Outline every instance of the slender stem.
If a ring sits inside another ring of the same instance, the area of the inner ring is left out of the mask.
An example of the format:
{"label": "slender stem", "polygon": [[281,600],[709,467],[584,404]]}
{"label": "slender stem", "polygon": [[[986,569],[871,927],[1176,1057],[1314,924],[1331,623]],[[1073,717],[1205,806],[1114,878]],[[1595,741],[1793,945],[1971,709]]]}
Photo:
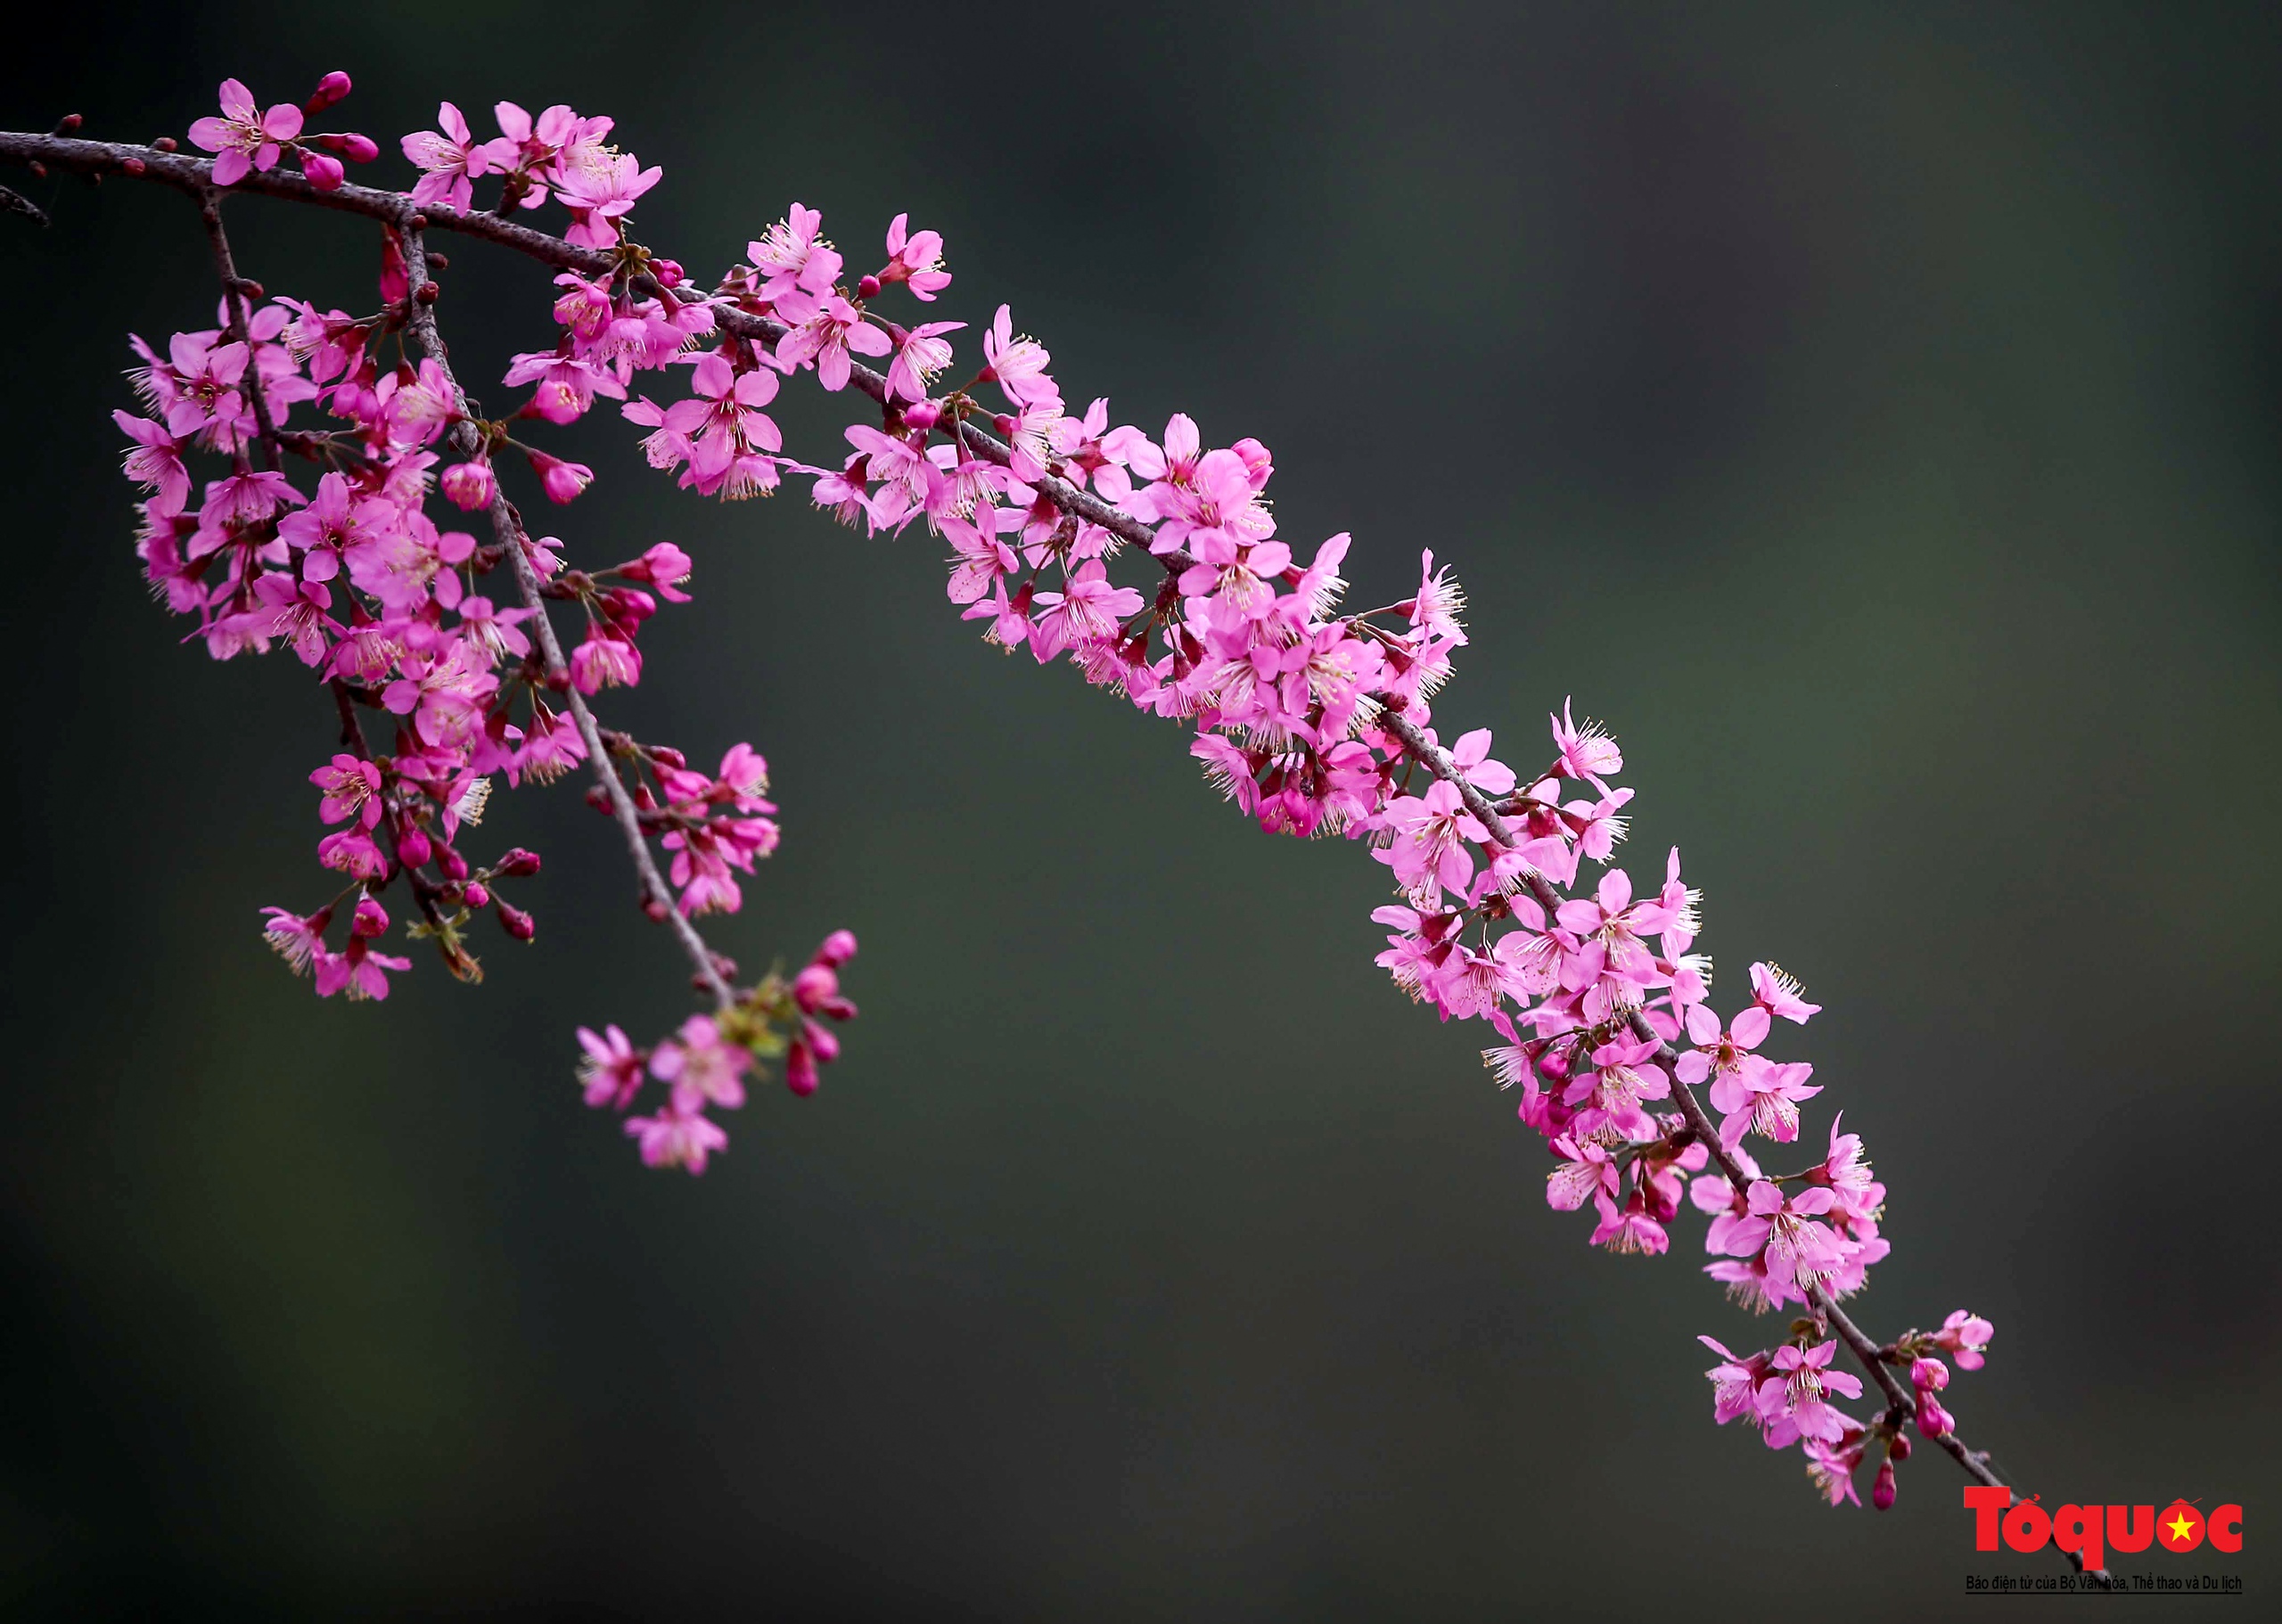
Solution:
{"label": "slender stem", "polygon": [[228,330],[234,340],[248,348],[245,390],[259,430],[257,461],[274,467],[277,457],[278,435],[269,411],[265,388],[252,350],[243,282],[239,274],[220,212],[221,193],[209,186],[195,194],[212,252],[228,313]]}
{"label": "slender stem", "polygon": [[[523,603],[534,611],[532,619],[551,688],[560,682],[596,782],[603,787],[635,868],[645,914],[669,923],[700,983],[721,1007],[731,1004],[734,996],[708,945],[674,900],[642,830],[637,811],[605,745],[591,710],[570,677],[517,513],[496,478],[489,513],[497,541],[510,562]],[[461,414],[449,431],[453,445],[472,460],[484,455],[483,436],[467,418],[466,397],[451,368],[431,304],[418,296],[429,279],[423,233],[414,226],[408,204],[400,204],[397,224],[404,247],[411,296],[406,324],[425,357],[433,363],[448,388],[455,410]]]}

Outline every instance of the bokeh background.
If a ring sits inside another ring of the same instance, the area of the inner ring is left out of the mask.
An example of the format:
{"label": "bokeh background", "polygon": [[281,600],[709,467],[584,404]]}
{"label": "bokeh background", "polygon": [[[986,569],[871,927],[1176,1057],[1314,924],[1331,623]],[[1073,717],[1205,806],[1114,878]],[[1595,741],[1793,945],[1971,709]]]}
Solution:
{"label": "bokeh background", "polygon": [[[255,907],[320,897],[309,770],[332,746],[328,709],[290,662],[212,664],[144,599],[108,409],[126,402],[124,333],[202,324],[214,299],[193,217],[170,193],[9,178],[54,209],[52,232],[3,219],[10,672],[0,1607],[24,1616],[503,1613],[561,1616],[1653,1618],[1829,1599],[1859,1619],[1941,1613],[1968,1572],[2050,1563],[1974,1557],[1951,1465],[1921,1455],[1892,1514],[1824,1510],[1787,1457],[1712,1425],[1695,1333],[1761,1334],[1695,1274],[1697,1228],[1663,1261],[1601,1256],[1540,1199],[1543,1154],[1474,1060],[1479,1038],[1410,1007],[1371,965],[1383,873],[1352,847],[1267,840],[1203,788],[1177,733],[978,642],[944,603],[935,543],[855,537],[786,496],[725,508],[671,490],[611,420],[581,426],[602,482],[557,527],[587,560],[672,537],[697,556],[697,601],[652,627],[647,683],[612,711],[703,757],[750,737],[775,766],[786,841],[721,939],[752,965],[851,925],[863,1016],[817,1099],[759,1095],[702,1180],[649,1173],[572,1085],[574,1024],[661,1031],[686,1008],[677,957],[634,914],[613,832],[569,788],[498,800],[486,833],[544,849],[536,947],[491,946],[478,991],[424,959],[384,1006],[319,1004],[265,951]],[[1967,1304],[1999,1325],[1991,1365],[1952,1390],[1969,1432],[2048,1499],[2247,1502],[2253,1595],[2277,1583],[2276,863],[2282,320],[2281,13],[2220,6],[372,6],[330,12],[249,4],[83,9],[0,65],[0,124],[142,138],[186,127],[226,73],[290,98],[336,66],[357,78],[343,121],[393,143],[445,97],[603,111],[668,180],[640,209],[644,235],[709,272],[799,198],[858,260],[899,209],[948,236],[955,316],[1011,302],[1076,400],[1268,441],[1287,537],[1354,530],[1359,602],[1400,596],[1424,545],[1457,566],[1478,636],[1441,709],[1530,757],[1564,694],[1614,726],[1638,789],[1635,865],[1683,846],[1730,993],[1751,958],[1778,957],[1828,1010],[1798,1038],[1890,1184],[1893,1254],[1859,1312],[1886,1334]],[[372,229],[256,201],[235,210],[242,259],[272,289],[369,304]],[[552,337],[537,268],[457,242],[442,314],[477,378]],[[832,415],[788,388],[795,447],[835,455]]]}

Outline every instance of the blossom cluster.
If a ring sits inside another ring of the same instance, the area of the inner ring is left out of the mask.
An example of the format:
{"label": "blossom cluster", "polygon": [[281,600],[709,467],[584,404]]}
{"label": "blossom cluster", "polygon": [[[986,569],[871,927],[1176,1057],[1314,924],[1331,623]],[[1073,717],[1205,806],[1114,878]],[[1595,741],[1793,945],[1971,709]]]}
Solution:
{"label": "blossom cluster", "polygon": [[[1463,591],[1428,551],[1408,597],[1366,611],[1345,606],[1346,533],[1305,546],[1278,535],[1269,448],[1251,437],[1217,445],[1185,414],[1153,432],[1066,400],[1047,349],[1000,307],[979,332],[979,364],[952,384],[962,321],[897,319],[885,303],[893,289],[931,307],[951,284],[940,234],[894,217],[873,270],[853,273],[815,209],[795,203],[707,287],[636,239],[629,210],[661,176],[610,144],[611,120],[497,103],[497,136],[479,141],[454,104],[400,147],[422,175],[401,204],[467,231],[556,201],[570,217],[562,239],[537,239],[557,268],[546,345],[514,357],[504,381],[529,393],[507,419],[477,417],[433,344],[411,354],[437,291],[413,273],[435,264],[390,226],[376,312],[357,316],[227,289],[221,325],[142,353],[127,472],[149,489],[141,550],[153,586],[220,659],[283,643],[333,686],[350,747],[319,771],[322,862],[348,877],[335,902],[306,917],[272,909],[272,939],[325,991],[378,997],[402,963],[376,950],[389,923],[376,893],[403,874],[427,934],[467,973],[460,927],[485,905],[526,940],[531,925],[496,889],[538,868],[520,849],[479,869],[457,850],[493,777],[549,779],[584,761],[646,863],[650,839],[668,851],[679,920],[740,906],[739,882],[778,841],[761,758],[739,744],[708,775],[675,750],[596,728],[585,699],[641,677],[640,628],[690,578],[691,561],[668,542],[604,570],[570,568],[562,542],[524,534],[495,464],[514,450],[552,501],[574,501],[594,472],[516,438],[616,403],[653,467],[701,495],[743,500],[802,479],[816,507],[870,536],[924,529],[947,550],[947,599],[981,635],[1181,726],[1210,782],[1267,833],[1360,841],[1392,883],[1377,964],[1443,1020],[1485,1023],[1484,1059],[1550,1157],[1547,1204],[1594,1215],[1589,1243],[1619,1253],[1664,1254],[1684,1206],[1705,1217],[1706,1272],[1753,1312],[1800,1308],[1784,1343],[1744,1357],[1716,1342],[1714,1420],[1745,1419],[1772,1448],[1797,1447],[1833,1504],[1881,1443],[1873,1504],[1890,1505],[1909,1423],[1957,1456],[1945,1361],[1976,1368],[1992,1328],[1960,1309],[1938,1331],[1873,1346],[1839,1309],[1885,1254],[1884,1197],[1859,1137],[1834,1118],[1818,1162],[1770,1174],[1756,1155],[1802,1139],[1814,1067],[1762,1053],[1779,1021],[1803,1026],[1819,1009],[1771,962],[1751,964],[1742,1001],[1714,1005],[1700,908],[1674,849],[1645,886],[1616,861],[1633,799],[1616,741],[1564,701],[1541,755],[1473,728],[1443,743],[1432,709],[1467,639]],[[839,972],[856,943],[835,932],[797,975],[733,989],[727,961],[693,947],[714,1005],[645,1051],[616,1027],[579,1030],[587,1103],[627,1111],[653,1081],[661,1103],[626,1122],[648,1162],[701,1170],[724,1137],[708,1108],[735,1108],[760,1061],[780,1058],[797,1094],[838,1054]],[[291,107],[262,115],[232,80],[221,119],[201,121],[217,186],[270,166],[299,134]],[[785,379],[809,373],[825,392],[863,396],[833,457],[798,461],[769,411]],[[1843,1340],[1889,1399],[1868,1422],[1838,1409],[1864,1388],[1833,1363]],[[587,631],[568,659],[554,659],[548,602],[577,604]],[[489,545],[431,515],[431,495],[494,520]],[[480,590],[504,562],[528,588],[506,609]],[[396,718],[386,754],[364,745],[358,707]],[[229,463],[193,505],[186,452]],[[313,463],[314,487],[289,482],[261,454]],[[325,945],[334,909],[354,896],[345,945]],[[491,209],[471,215],[479,180],[499,184]],[[302,405],[341,426],[289,428]]]}
{"label": "blossom cluster", "polygon": [[858,952],[854,933],[842,930],[829,936],[800,972],[788,980],[774,972],[754,989],[714,1013],[691,1014],[677,1033],[647,1050],[635,1048],[620,1027],[610,1024],[601,1035],[581,1026],[577,1034],[585,1054],[579,1068],[587,1105],[625,1111],[636,1102],[648,1079],[661,1083],[664,1098],[650,1115],[627,1119],[626,1132],[638,1141],[642,1160],[649,1166],[679,1166],[701,1174],[710,1155],[726,1144],[726,1134],[707,1112],[709,1105],[737,1110],[746,1102],[745,1077],[759,1070],[762,1058],[783,1057],[786,1086],[795,1095],[810,1095],[819,1085],[819,1067],[839,1057],[839,1037],[824,1021],[844,1021],[855,1016],[857,1007],[841,991],[837,971]]}
{"label": "blossom cluster", "polygon": [[[317,862],[341,877],[341,890],[312,912],[267,908],[266,936],[296,973],[312,972],[319,995],[381,1000],[410,958],[382,950],[390,921],[379,895],[401,877],[411,898],[410,935],[431,940],[461,980],[481,978],[467,934],[475,913],[489,909],[509,939],[531,941],[537,923],[505,888],[539,871],[539,857],[518,847],[487,863],[464,851],[497,781],[548,783],[584,761],[627,786],[640,831],[667,851],[677,908],[689,918],[742,906],[740,881],[780,840],[763,757],[741,742],[709,774],[672,747],[579,726],[585,697],[641,680],[640,631],[663,602],[685,603],[693,561],[670,541],[604,569],[573,569],[558,537],[529,536],[501,491],[496,458],[513,450],[554,503],[575,500],[592,472],[517,437],[576,418],[597,393],[620,398],[635,373],[667,365],[709,326],[707,308],[628,300],[595,316],[590,286],[573,275],[554,308],[565,349],[515,357],[505,381],[533,390],[510,419],[476,418],[440,357],[415,355],[416,317],[436,290],[410,285],[406,242],[391,231],[382,256],[378,308],[357,315],[231,285],[211,328],[175,333],[162,349],[133,339],[141,413],[113,414],[129,440],[124,472],[145,491],[138,551],[152,589],[218,660],[286,648],[334,693],[345,747],[308,775],[319,792]],[[500,139],[462,154],[463,171],[505,176],[512,201],[535,208],[550,192],[572,210],[574,230],[616,240],[614,222],[658,172],[617,185],[630,160],[601,145],[611,122],[551,108],[535,121],[503,103]],[[734,994],[705,1029],[743,1031],[746,1054],[786,1054],[788,1086],[805,1095],[839,1046],[816,1013],[846,1019],[854,1006],[816,987],[855,950],[842,932],[784,995],[799,1024],[790,1044],[773,1034],[781,998],[772,981]],[[290,105],[249,121],[251,97],[235,79],[222,86],[223,119],[200,120],[192,139],[220,152],[213,180],[226,185],[276,161],[253,131],[285,139],[300,127]],[[699,1170],[725,1137],[703,1107],[740,1103],[724,1089],[679,1087],[642,1129],[644,1160]],[[559,665],[532,638],[548,600],[573,606],[585,636]],[[512,608],[494,599],[487,583],[527,570],[538,596]],[[688,1029],[648,1056],[655,1068],[697,1050]],[[312,109],[349,94],[346,74],[321,84]],[[491,521],[492,545],[456,526],[472,514]],[[433,152],[433,135],[406,138],[407,152]],[[209,458],[218,477],[199,481],[192,464]]]}
{"label": "blossom cluster", "polygon": [[[1740,1357],[1712,1337],[1698,1339],[1722,1361],[1705,1374],[1714,1385],[1714,1419],[1720,1426],[1738,1418],[1760,1431],[1769,1448],[1803,1448],[1810,1477],[1833,1505],[1846,1500],[1859,1505],[1853,1477],[1874,1445],[1883,1444],[1884,1453],[1873,1481],[1873,1505],[1889,1510],[1898,1493],[1894,1467],[1912,1452],[1909,1436],[1896,1420],[1866,1424],[1827,1402],[1830,1392],[1859,1399],[1864,1390],[1858,1377],[1830,1367],[1837,1344],[1796,1338],[1771,1349]],[[1937,1397],[1950,1382],[1950,1370],[1936,1350],[1948,1351],[1961,1369],[1980,1368],[1993,1325],[1962,1308],[1950,1314],[1940,1331],[1907,1333],[1889,1355],[1895,1363],[1906,1363],[1912,1381],[1917,1429],[1927,1439],[1939,1439],[1954,1431],[1954,1420]]]}
{"label": "blossom cluster", "polygon": [[[1706,1216],[1707,1272],[1752,1310],[1826,1304],[1858,1292],[1890,1246],[1878,1229],[1884,1197],[1856,1136],[1834,1120],[1824,1160],[1794,1174],[1763,1175],[1744,1141],[1797,1141],[1814,1067],[1759,1054],[1777,1019],[1802,1025],[1819,1010],[1777,965],[1752,964],[1749,1001],[1725,1017],[1710,1002],[1712,963],[1695,950],[1701,905],[1671,850],[1659,888],[1643,891],[1613,857],[1627,832],[1621,750],[1604,729],[1564,709],[1550,719],[1550,755],[1525,774],[1497,758],[1490,729],[1440,742],[1431,707],[1466,640],[1461,589],[1427,551],[1412,595],[1379,610],[1344,610],[1345,533],[1300,554],[1280,537],[1268,495],[1273,455],[1253,438],[1211,447],[1193,419],[1175,414],[1158,437],[1112,420],[1104,398],[1072,414],[1039,341],[1018,332],[1005,305],[981,335],[981,364],[965,383],[940,391],[959,322],[899,323],[871,302],[923,266],[928,299],[946,283],[940,240],[894,219],[882,267],[849,283],[816,210],[795,205],[718,284],[744,324],[700,360],[695,400],[628,404],[653,463],[702,490],[743,495],[722,471],[748,457],[771,465],[745,477],[765,489],[784,468],[774,425],[759,414],[784,374],[809,370],[832,392],[859,378],[858,355],[887,361],[839,467],[807,470],[816,505],[872,534],[923,525],[949,544],[948,597],[999,647],[1068,665],[1142,710],[1182,721],[1211,781],[1267,832],[1364,841],[1401,896],[1372,916],[1392,931],[1377,960],[1401,989],[1449,1020],[1483,1020],[1501,1039],[1484,1057],[1554,1157],[1546,1198],[1557,1210],[1594,1209],[1592,1243],[1621,1252],[1662,1253],[1684,1198]],[[1801,1444],[1818,1484],[1847,1461],[1848,1438],[1900,1439],[1899,1414],[1865,1428],[1827,1405],[1825,1391],[1859,1398],[1859,1380],[1828,1368],[1839,1345],[1817,1317],[1794,1342],[1762,1357],[1751,1411],[1771,1445]],[[1914,1414],[1927,1437],[1949,1431],[1949,1416],[1921,1382]],[[1146,591],[1112,575],[1130,551],[1157,565]],[[1700,1088],[1717,1124],[1662,1107]]]}

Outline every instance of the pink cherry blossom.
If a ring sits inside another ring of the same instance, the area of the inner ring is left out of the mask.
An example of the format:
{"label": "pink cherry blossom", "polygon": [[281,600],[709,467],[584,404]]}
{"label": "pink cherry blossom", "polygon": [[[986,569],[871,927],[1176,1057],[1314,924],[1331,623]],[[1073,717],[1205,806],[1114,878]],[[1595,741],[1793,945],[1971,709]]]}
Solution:
{"label": "pink cherry blossom", "polygon": [[703,1173],[710,1155],[726,1147],[727,1133],[701,1111],[682,1110],[670,1101],[653,1116],[630,1118],[626,1121],[626,1133],[638,1140],[641,1160],[648,1167],[682,1167],[694,1175]]}
{"label": "pink cherry blossom", "polygon": [[464,211],[472,203],[472,181],[489,172],[489,161],[483,144],[474,142],[462,111],[451,102],[443,102],[437,111],[438,129],[410,134],[402,138],[401,148],[405,158],[424,172],[412,192],[413,201],[423,208],[442,203]]}
{"label": "pink cherry blossom", "polygon": [[279,103],[260,113],[249,89],[237,78],[223,80],[218,92],[222,117],[206,116],[193,121],[188,129],[192,142],[218,155],[213,165],[213,184],[226,188],[253,171],[268,171],[277,162],[282,144],[300,135],[303,122],[302,110],[289,103]]}
{"label": "pink cherry blossom", "polygon": [[907,233],[907,214],[897,214],[886,233],[885,247],[891,261],[879,278],[882,283],[904,282],[915,297],[930,302],[953,281],[949,274],[940,269],[943,244],[940,234],[931,230]]}

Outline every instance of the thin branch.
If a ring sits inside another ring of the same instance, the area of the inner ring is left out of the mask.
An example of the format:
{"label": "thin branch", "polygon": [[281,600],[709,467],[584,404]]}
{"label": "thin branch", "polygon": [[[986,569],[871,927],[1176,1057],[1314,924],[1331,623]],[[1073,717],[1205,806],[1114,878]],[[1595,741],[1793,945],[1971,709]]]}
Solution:
{"label": "thin branch", "polygon": [[223,290],[228,317],[228,330],[234,340],[247,347],[246,393],[258,425],[259,460],[274,467],[277,459],[278,433],[269,410],[266,390],[251,343],[244,282],[238,271],[220,212],[222,193],[209,186],[194,193]]}
{"label": "thin branch", "polygon": [[[708,945],[674,900],[641,828],[639,816],[603,742],[591,710],[572,682],[527,544],[519,517],[496,477],[489,513],[497,540],[510,562],[523,603],[530,609],[550,685],[561,682],[595,777],[603,789],[637,874],[645,914],[669,923],[699,980],[722,1007],[735,998]],[[450,390],[452,406],[460,415],[449,435],[463,455],[474,460],[485,455],[484,437],[467,418],[467,398],[451,368],[431,304],[418,295],[429,280],[423,237],[407,202],[400,201],[396,223],[404,246],[409,287],[407,325],[426,357],[434,363]]]}

